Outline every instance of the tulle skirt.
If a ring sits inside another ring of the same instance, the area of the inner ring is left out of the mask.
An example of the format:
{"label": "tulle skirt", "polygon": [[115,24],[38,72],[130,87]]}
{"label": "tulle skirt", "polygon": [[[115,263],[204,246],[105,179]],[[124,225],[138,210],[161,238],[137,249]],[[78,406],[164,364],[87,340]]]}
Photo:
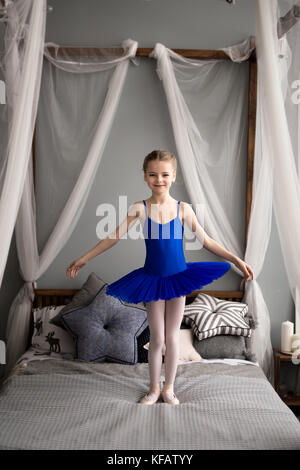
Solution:
{"label": "tulle skirt", "polygon": [[114,297],[129,303],[136,303],[145,302],[162,299],[167,300],[176,297],[184,296],[196,290],[200,289],[204,286],[221,277],[229,270],[231,266],[229,262],[186,262],[187,268],[170,276],[160,277],[146,273],[143,267],[134,270],[110,284],[106,288],[106,294]]}

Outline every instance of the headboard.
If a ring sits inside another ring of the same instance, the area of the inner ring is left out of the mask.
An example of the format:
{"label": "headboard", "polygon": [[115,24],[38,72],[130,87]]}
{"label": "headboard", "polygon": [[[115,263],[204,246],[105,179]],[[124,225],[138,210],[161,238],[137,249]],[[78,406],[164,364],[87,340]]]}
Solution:
{"label": "headboard", "polygon": [[[34,289],[35,296],[32,303],[30,319],[30,324],[28,340],[27,344],[27,348],[29,348],[31,344],[31,340],[33,333],[34,328],[33,313],[33,308],[41,308],[46,306],[55,305],[65,305],[69,303],[73,296],[81,289]],[[204,294],[211,295],[218,298],[226,300],[235,301],[241,301],[244,295],[244,291],[214,291],[200,290],[196,290],[186,296],[186,305],[192,302],[193,300],[200,292]]]}

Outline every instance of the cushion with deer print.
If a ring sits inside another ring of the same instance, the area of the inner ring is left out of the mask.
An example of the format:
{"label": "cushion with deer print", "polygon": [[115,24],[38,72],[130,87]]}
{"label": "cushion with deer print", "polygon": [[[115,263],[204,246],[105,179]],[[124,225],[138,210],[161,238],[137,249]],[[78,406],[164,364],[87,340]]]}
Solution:
{"label": "cushion with deer print", "polygon": [[75,348],[74,341],[71,334],[61,327],[55,325],[49,322],[53,317],[57,315],[64,305],[56,306],[52,305],[47,307],[33,309],[34,329],[31,341],[31,345],[36,351],[36,355],[40,354],[43,355],[47,354],[54,357],[58,354],[62,355],[71,355],[74,359]]}

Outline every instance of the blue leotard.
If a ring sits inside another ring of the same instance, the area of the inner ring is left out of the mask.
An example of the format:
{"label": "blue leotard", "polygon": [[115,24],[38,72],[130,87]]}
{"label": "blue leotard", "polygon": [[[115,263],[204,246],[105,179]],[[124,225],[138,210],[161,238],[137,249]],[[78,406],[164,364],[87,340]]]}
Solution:
{"label": "blue leotard", "polygon": [[186,295],[223,276],[230,268],[230,262],[186,262],[183,249],[183,242],[184,228],[179,217],[180,200],[178,201],[177,216],[169,222],[162,224],[155,221],[148,216],[146,203],[143,199],[146,215],[146,219],[143,228],[143,234],[146,246],[146,257],[144,266],[132,271],[106,287],[106,293],[129,303],[136,303],[162,299],[169,299]]}

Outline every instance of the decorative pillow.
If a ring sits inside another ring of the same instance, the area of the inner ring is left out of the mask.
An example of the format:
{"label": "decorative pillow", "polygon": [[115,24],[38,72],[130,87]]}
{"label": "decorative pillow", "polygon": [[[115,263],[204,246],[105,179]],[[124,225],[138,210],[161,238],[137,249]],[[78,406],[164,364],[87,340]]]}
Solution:
{"label": "decorative pillow", "polygon": [[256,357],[246,345],[245,342],[245,337],[241,336],[231,335],[218,335],[213,337],[207,338],[200,341],[194,336],[193,345],[198,352],[203,358],[208,359],[221,359],[228,358],[241,359],[256,362]]}
{"label": "decorative pillow", "polygon": [[[243,336],[231,335],[218,335],[199,341],[195,335],[192,344],[202,357],[206,359],[219,359],[228,358],[241,359],[256,362],[256,355],[252,352],[250,347],[247,343],[248,338]],[[253,331],[256,328],[257,324],[253,319],[251,314],[248,312],[245,317],[245,319]]]}
{"label": "decorative pillow", "polygon": [[251,328],[245,317],[248,311],[248,305],[245,303],[228,301],[205,294],[199,293],[191,304],[185,305],[183,320],[187,325],[191,326],[195,335],[199,341],[217,335],[235,335],[249,337],[251,336]]}
{"label": "decorative pillow", "polygon": [[105,285],[106,283],[93,272],[91,272],[87,279],[81,288],[72,298],[72,300],[59,311],[56,316],[51,319],[51,323],[61,327],[65,328],[63,322],[61,322],[61,316],[65,313],[77,307],[80,307],[89,304],[91,301],[99,291],[99,289]]}
{"label": "decorative pillow", "polygon": [[75,347],[73,339],[71,335],[61,327],[51,324],[50,320],[61,311],[64,306],[55,306],[54,305],[41,308],[35,308],[33,311],[34,325],[34,329],[31,342],[32,346],[36,349],[46,352],[50,355],[54,353],[61,354],[71,354],[74,358],[75,351]]}
{"label": "decorative pillow", "polygon": [[[150,331],[149,324],[140,335],[138,338],[138,362],[141,363],[148,363],[148,349],[145,349],[144,346],[145,345],[150,342]],[[182,323],[180,327],[182,329],[190,329],[188,326],[183,323]],[[164,355],[162,358],[162,362],[164,363]]]}
{"label": "decorative pillow", "polygon": [[138,349],[138,363],[148,363],[148,352],[144,347],[144,345],[148,343],[150,340],[150,332],[149,325],[147,325],[137,339]]}
{"label": "decorative pillow", "polygon": [[[180,329],[179,340],[179,356],[178,365],[189,361],[201,362],[202,358],[193,345],[193,332],[191,328],[187,329]],[[162,352],[162,355],[165,356],[166,347],[164,344]],[[145,349],[149,350],[149,341],[144,347]]]}
{"label": "decorative pillow", "polygon": [[[70,302],[66,305],[63,308],[50,322],[54,324],[63,328],[66,328],[61,320],[61,316],[65,313],[75,308],[87,305],[93,300],[95,296],[104,285],[108,284],[94,273],[92,271],[79,291],[75,294]],[[147,310],[143,303],[135,304],[124,302],[122,303],[129,306],[137,306],[142,309]]]}
{"label": "decorative pillow", "polygon": [[148,323],[145,309],[137,306],[129,306],[118,299],[106,294],[106,285],[102,286],[92,301],[87,305],[75,308],[61,315],[61,320],[64,324],[75,340],[75,359],[91,362],[112,362],[128,364],[136,364],[138,360],[138,353],[137,338],[144,330]]}

